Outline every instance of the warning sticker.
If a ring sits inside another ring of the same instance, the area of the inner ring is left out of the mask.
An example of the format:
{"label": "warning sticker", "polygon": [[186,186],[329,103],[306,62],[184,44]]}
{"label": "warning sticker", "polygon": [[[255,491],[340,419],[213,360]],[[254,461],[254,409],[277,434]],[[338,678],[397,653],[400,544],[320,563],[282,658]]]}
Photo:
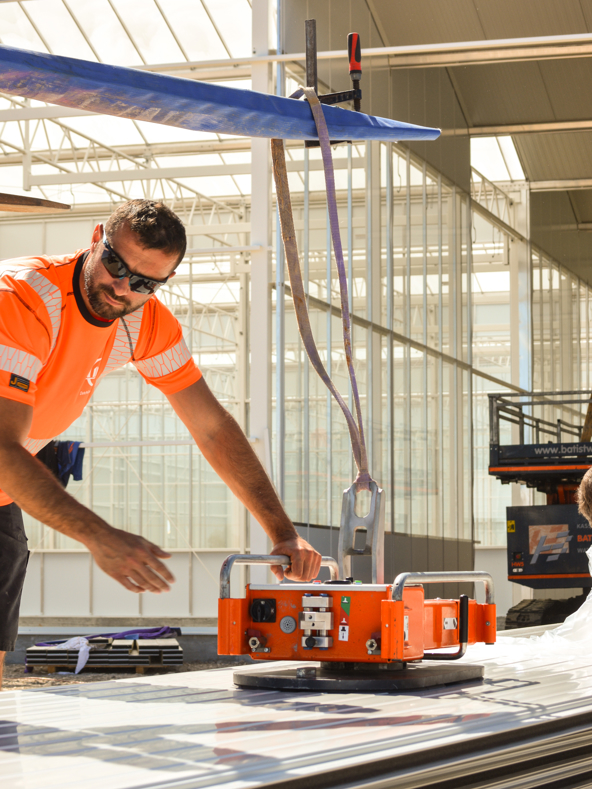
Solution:
{"label": "warning sticker", "polygon": [[349,622],[351,598],[348,596],[341,596],[341,607],[339,621],[338,641],[349,641]]}

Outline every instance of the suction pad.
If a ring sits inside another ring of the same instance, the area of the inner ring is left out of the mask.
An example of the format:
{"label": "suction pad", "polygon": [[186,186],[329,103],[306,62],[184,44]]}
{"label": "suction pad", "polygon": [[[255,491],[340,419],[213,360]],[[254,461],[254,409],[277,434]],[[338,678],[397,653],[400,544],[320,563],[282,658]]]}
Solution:
{"label": "suction pad", "polygon": [[[483,680],[484,666],[460,663],[452,664],[433,661],[409,664],[385,664],[307,663],[300,666],[273,668],[269,665],[244,668],[233,673],[234,683],[240,688],[292,691],[334,692],[398,692],[429,688],[463,682]],[[373,667],[380,665],[380,669]]]}

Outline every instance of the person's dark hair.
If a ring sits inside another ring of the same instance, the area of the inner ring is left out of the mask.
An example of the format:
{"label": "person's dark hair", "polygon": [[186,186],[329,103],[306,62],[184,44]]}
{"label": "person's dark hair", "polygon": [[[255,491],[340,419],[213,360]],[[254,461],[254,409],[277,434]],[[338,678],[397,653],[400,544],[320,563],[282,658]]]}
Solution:
{"label": "person's dark hair", "polygon": [[592,467],[585,474],[578,489],[577,494],[578,511],[592,524]]}
{"label": "person's dark hair", "polygon": [[175,266],[179,265],[185,253],[187,245],[185,228],[179,217],[163,202],[143,199],[135,199],[127,202],[118,207],[110,216],[105,226],[105,230],[108,238],[112,238],[122,225],[126,224],[138,237],[140,245],[147,249],[158,249],[171,254],[176,252],[178,256]]}

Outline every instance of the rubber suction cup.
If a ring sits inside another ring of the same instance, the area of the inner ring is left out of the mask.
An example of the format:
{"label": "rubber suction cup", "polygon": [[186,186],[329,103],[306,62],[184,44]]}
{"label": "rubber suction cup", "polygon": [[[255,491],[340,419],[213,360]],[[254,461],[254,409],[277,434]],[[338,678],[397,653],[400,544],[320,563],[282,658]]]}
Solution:
{"label": "rubber suction cup", "polygon": [[461,663],[419,662],[411,664],[384,664],[308,663],[297,666],[274,668],[269,665],[244,668],[233,673],[234,682],[239,688],[291,691],[334,692],[369,692],[374,693],[410,691],[458,683],[483,680],[484,666]]}

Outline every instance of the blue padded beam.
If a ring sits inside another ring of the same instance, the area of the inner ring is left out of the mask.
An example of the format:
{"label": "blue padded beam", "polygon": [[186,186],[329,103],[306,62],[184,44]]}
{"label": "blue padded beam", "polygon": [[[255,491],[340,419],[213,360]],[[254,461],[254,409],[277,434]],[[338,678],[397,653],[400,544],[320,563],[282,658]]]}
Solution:
{"label": "blue padded beam", "polygon": [[[318,139],[308,102],[197,81],[66,57],[57,56],[0,46],[0,92],[108,115],[153,122],[199,131],[257,137],[309,140]],[[325,106],[324,111],[331,139],[392,141],[405,140],[434,140],[440,135],[439,130],[366,115],[332,106]]]}

